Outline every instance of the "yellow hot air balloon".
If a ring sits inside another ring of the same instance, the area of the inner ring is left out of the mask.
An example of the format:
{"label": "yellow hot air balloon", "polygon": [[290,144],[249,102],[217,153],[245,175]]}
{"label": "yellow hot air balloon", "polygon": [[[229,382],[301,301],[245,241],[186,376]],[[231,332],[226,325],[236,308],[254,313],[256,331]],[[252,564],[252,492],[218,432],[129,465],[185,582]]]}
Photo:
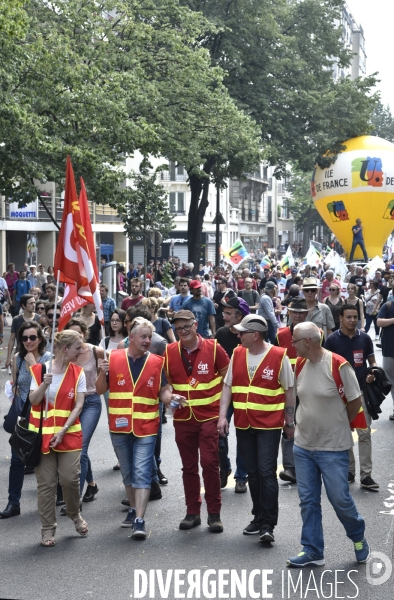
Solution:
{"label": "yellow hot air balloon", "polygon": [[[394,145],[386,140],[372,136],[361,136],[344,142],[346,150],[341,153],[334,164],[327,169],[315,168],[311,184],[311,192],[316,209],[342,245],[349,260],[353,242],[353,228],[359,218],[362,222],[362,234],[368,257],[381,256],[383,246],[394,227]],[[358,245],[354,255],[355,261],[363,258],[362,249]]]}

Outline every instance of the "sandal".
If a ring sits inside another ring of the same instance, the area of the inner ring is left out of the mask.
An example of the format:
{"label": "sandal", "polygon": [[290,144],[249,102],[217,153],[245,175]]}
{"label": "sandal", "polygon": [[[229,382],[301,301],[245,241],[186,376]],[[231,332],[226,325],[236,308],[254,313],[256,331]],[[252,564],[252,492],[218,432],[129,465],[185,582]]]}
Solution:
{"label": "sandal", "polygon": [[54,547],[56,543],[54,535],[51,536],[47,534],[42,534],[41,546],[46,547]]}
{"label": "sandal", "polygon": [[75,528],[78,534],[82,536],[87,536],[88,532],[88,525],[84,519],[80,516],[73,520],[73,521],[75,525]]}

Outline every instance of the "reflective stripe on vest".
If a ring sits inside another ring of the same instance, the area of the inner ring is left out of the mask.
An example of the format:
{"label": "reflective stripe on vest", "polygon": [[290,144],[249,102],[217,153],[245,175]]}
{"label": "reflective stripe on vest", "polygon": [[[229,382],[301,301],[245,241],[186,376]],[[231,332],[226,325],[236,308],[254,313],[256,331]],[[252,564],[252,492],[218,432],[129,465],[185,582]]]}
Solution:
{"label": "reflective stripe on vest", "polygon": [[[340,373],[340,368],[347,364],[350,366],[348,362],[341,356],[334,353],[330,352],[331,356],[330,365],[330,370],[337,388],[340,396],[345,405],[347,405],[347,400],[344,392],[344,388]],[[365,417],[363,407],[361,406],[355,418],[350,423],[350,428],[361,429],[369,429]],[[297,359],[296,370],[296,376],[298,377],[306,362],[306,359],[300,357]]]}
{"label": "reflective stripe on vest", "polygon": [[215,366],[217,340],[201,339],[202,344],[195,361],[190,379],[196,379],[197,385],[193,386],[187,381],[189,377],[185,369],[181,354],[181,345],[179,341],[168,345],[165,352],[165,369],[174,391],[187,398],[188,406],[179,409],[175,412],[174,421],[181,421],[189,420],[192,416],[199,422],[218,418],[219,414],[222,379]]}
{"label": "reflective stripe on vest", "polygon": [[157,434],[160,422],[159,413],[159,397],[163,364],[163,358],[149,353],[138,377],[135,384],[133,380],[126,349],[112,351],[110,356],[108,412],[109,420],[109,428],[112,433],[132,433],[138,437],[152,436]]}
{"label": "reflective stripe on vest", "polygon": [[[83,372],[83,368],[72,363],[70,363],[67,367],[55,397],[54,404],[48,411],[47,419],[43,418],[42,435],[42,444],[41,449],[44,454],[48,454],[51,449],[49,445],[52,437],[62,429],[75,405],[79,380]],[[56,452],[66,452],[82,450],[82,432],[79,418],[77,418],[72,426],[70,426],[64,435],[62,442],[52,449]],[[38,432],[40,424],[41,410],[45,408],[46,398],[38,405],[32,406],[30,413],[29,424],[29,429]],[[39,363],[32,366],[30,370],[38,387],[42,381],[42,365]]]}
{"label": "reflective stripe on vest", "polygon": [[[280,382],[280,377],[283,361],[286,355],[286,349],[270,346],[257,368],[251,380],[248,369],[248,350],[239,345],[234,351],[233,358],[232,396],[234,409],[234,423],[237,429],[245,429],[252,427],[258,429],[278,429],[283,427],[284,421],[285,394]],[[262,385],[257,385],[260,381]]]}

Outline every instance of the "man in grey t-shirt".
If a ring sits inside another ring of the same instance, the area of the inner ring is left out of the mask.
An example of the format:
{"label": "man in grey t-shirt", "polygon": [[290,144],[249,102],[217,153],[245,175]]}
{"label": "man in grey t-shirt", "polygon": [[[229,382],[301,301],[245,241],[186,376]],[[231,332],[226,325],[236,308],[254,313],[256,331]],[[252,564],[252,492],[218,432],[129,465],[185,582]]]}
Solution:
{"label": "man in grey t-shirt", "polygon": [[321,566],[325,564],[321,503],[321,485],[323,480],[328,498],[345,529],[347,535],[353,542],[357,562],[364,563],[368,560],[370,553],[369,545],[364,536],[365,523],[358,511],[349,491],[348,475],[349,467],[349,448],[353,445],[350,424],[358,414],[361,406],[361,395],[355,374],[350,366],[343,358],[329,352],[321,347],[321,334],[318,327],[309,321],[295,325],[293,332],[293,341],[298,357],[296,367],[296,390],[299,402],[293,452],[294,456],[303,525],[301,536],[302,550],[298,555],[288,559],[287,564],[292,567]]}

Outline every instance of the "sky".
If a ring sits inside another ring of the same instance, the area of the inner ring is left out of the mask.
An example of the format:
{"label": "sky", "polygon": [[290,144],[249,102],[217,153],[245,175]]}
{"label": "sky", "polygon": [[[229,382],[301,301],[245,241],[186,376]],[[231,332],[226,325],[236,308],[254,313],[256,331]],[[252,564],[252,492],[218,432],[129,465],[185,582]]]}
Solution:
{"label": "sky", "polygon": [[392,114],[394,111],[394,90],[392,56],[394,4],[391,0],[351,0],[347,0],[347,4],[357,24],[362,26],[364,31],[367,57],[367,75],[379,71],[378,79],[382,80],[378,83],[377,88],[381,93],[381,98],[382,102],[385,106],[389,103]]}

